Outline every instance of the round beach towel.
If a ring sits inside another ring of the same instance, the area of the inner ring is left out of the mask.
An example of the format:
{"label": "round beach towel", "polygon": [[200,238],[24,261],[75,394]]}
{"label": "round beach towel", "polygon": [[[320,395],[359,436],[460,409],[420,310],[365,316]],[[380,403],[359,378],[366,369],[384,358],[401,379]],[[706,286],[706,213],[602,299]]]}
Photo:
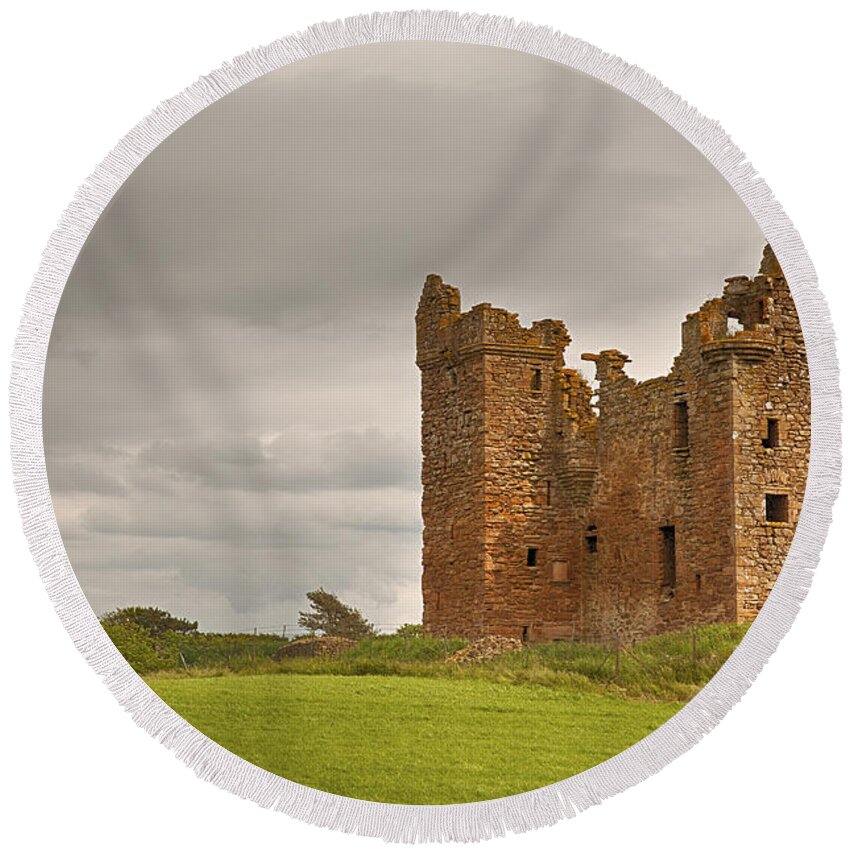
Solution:
{"label": "round beach towel", "polygon": [[690,747],[737,701],[789,625],[808,586],[837,486],[836,423],[824,413],[838,391],[828,314],[801,241],[772,195],[724,132],[642,71],[569,36],[495,17],[409,11],[324,24],[240,56],[162,105],[125,137],[84,185],[52,237],[27,302],[13,367],[13,456],[21,510],[33,554],[68,632],[125,708],[204,778],[246,798],[314,823],[395,840],[472,840],[555,822],[640,781]]}

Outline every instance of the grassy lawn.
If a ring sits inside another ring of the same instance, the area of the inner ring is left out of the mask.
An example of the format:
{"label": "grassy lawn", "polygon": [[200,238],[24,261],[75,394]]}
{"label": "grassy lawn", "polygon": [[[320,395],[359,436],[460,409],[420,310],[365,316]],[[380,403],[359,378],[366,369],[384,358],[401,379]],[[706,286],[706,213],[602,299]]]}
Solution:
{"label": "grassy lawn", "polygon": [[337,794],[377,801],[412,804],[445,804],[491,799],[542,787],[582,771],[620,752],[662,724],[679,709],[683,703],[636,701],[601,693],[531,684],[505,684],[488,680],[360,675],[286,674],[180,678],[152,675],[146,681],[176,711],[207,736],[254,764],[294,781]]}

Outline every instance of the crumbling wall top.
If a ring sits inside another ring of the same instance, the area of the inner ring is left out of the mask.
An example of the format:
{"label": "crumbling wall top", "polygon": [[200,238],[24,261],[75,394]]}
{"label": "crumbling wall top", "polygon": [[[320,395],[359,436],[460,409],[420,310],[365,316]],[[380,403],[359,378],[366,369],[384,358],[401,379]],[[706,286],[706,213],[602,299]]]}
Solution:
{"label": "crumbling wall top", "polygon": [[504,352],[511,350],[548,358],[557,357],[563,358],[563,351],[570,341],[570,336],[563,322],[555,319],[536,320],[529,328],[520,323],[518,315],[502,308],[493,307],[491,303],[478,303],[465,312],[461,312],[460,290],[445,283],[439,275],[427,275],[417,311],[417,360],[421,366],[439,356],[447,349],[452,349],[457,357],[483,346],[498,346]]}
{"label": "crumbling wall top", "polygon": [[625,375],[624,366],[631,361],[627,355],[616,349],[601,350],[598,354],[592,353],[582,353],[581,357],[583,361],[593,362],[596,366],[596,379],[602,384],[625,379],[631,380]]}
{"label": "crumbling wall top", "polygon": [[777,258],[771,246],[767,244],[764,249],[759,271],[759,275],[774,277],[779,278],[784,278],[784,274]]}

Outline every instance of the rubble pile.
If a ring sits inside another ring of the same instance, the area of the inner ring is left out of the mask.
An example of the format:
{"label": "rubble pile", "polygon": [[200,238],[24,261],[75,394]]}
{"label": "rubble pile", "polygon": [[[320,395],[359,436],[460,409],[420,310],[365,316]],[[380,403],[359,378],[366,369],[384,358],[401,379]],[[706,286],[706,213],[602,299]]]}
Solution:
{"label": "rubble pile", "polygon": [[447,663],[465,664],[489,660],[508,653],[517,652],[523,650],[523,644],[519,639],[492,635],[481,638],[458,650],[445,658]]}
{"label": "rubble pile", "polygon": [[274,654],[273,659],[277,661],[294,657],[336,657],[357,645],[357,641],[341,637],[319,636],[307,636],[309,637],[298,638],[283,646]]}

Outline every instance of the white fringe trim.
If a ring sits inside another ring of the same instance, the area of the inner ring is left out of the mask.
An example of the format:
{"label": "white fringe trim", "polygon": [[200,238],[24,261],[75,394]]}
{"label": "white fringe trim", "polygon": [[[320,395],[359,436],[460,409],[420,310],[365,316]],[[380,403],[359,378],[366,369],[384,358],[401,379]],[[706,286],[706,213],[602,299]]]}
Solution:
{"label": "white fringe trim", "polygon": [[[709,120],[642,70],[573,37],[507,18],[450,12],[410,11],[372,14],[320,24],[241,55],[162,104],[128,133],[76,193],[46,248],[26,302],[14,351],[11,384],[12,456],[16,487],[26,536],[52,602],[76,646],[138,724],[168,747],[200,776],[226,790],[309,823],[398,842],[437,841],[473,841],[544,826],[577,813],[645,779],[697,743],[742,696],[787,631],[807,593],[831,517],[840,477],[840,398],[835,341],[830,316],[802,240],[770,190],[716,121]],[[496,46],[540,56],[588,74],[620,90],[656,113],[703,153],[742,198],[775,251],[787,277],[802,323],[811,375],[812,439],[807,491],[792,546],[778,580],[755,624],[722,669],[679,713],[640,742],[607,761],[564,781],[528,793],[479,803],[436,806],[382,804],[328,794],[275,776],[236,756],[198,732],[151,691],[125,661],[106,636],[77,581],[63,547],[48,488],[42,440],[42,385],[49,338],[62,291],[77,257],[100,214],[127,178],[156,146],[205,107],[248,82],[295,61],[345,47],[402,40],[428,40]]]}

